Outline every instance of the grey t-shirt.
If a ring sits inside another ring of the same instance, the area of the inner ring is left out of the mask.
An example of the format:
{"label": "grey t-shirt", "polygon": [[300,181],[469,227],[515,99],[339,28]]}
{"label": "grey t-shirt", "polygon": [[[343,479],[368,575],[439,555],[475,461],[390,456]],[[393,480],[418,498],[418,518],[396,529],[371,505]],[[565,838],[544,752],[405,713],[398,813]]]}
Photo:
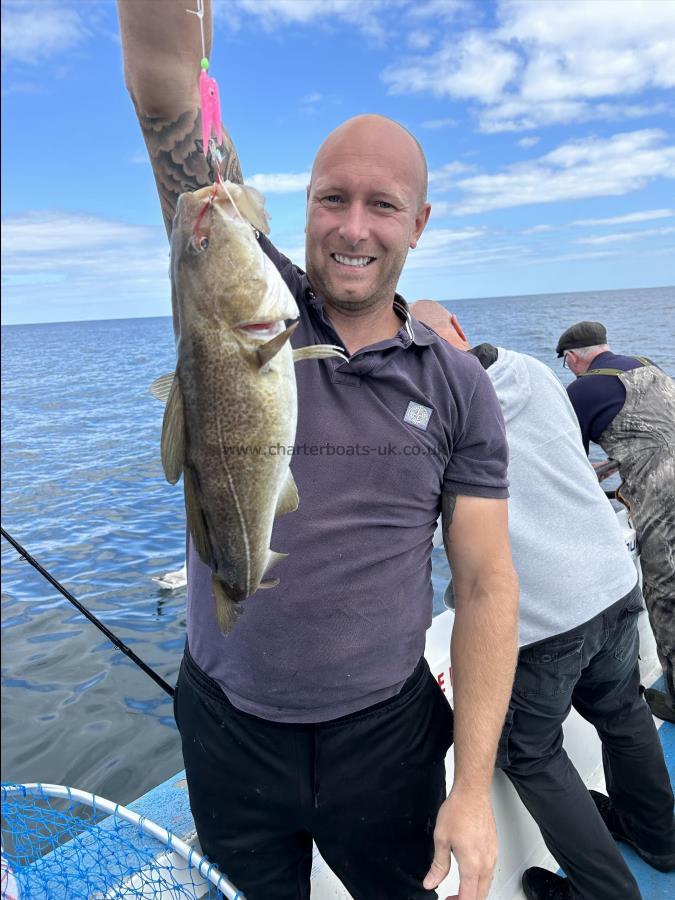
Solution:
{"label": "grey t-shirt", "polygon": [[[402,325],[396,337],[358,351],[347,364],[338,358],[297,363],[298,424],[291,466],[300,497],[299,509],[275,521],[271,549],[289,555],[273,569],[280,585],[253,594],[232,633],[224,638],[216,624],[209,571],[190,546],[188,565],[188,645],[195,662],[220,685],[230,701],[240,710],[278,722],[321,722],[354,712],[395,695],[420,659],[432,616],[431,549],[443,491],[492,498],[507,497],[507,451],[503,420],[491,382],[476,358],[452,348],[408,314],[405,302],[398,296],[394,303]],[[292,339],[293,346],[341,342],[302,273],[261,236],[261,244],[283,276],[300,307],[300,323]]]}

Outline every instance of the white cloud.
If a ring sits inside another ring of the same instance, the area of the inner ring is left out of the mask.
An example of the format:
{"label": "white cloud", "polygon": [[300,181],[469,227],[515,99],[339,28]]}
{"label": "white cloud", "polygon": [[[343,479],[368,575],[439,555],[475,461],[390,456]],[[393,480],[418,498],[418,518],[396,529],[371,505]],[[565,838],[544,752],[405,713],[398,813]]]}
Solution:
{"label": "white cloud", "polygon": [[3,253],[10,257],[15,254],[45,255],[70,250],[74,252],[124,243],[144,242],[151,235],[151,229],[103,219],[95,216],[66,214],[52,211],[41,211],[8,218],[2,222],[2,237]]}
{"label": "white cloud", "polygon": [[267,31],[274,31],[286,26],[331,25],[340,22],[353,26],[368,36],[380,39],[385,36],[385,25],[393,18],[402,19],[412,27],[411,45],[423,49],[427,47],[426,39],[427,33],[419,28],[419,23],[448,23],[460,17],[476,18],[475,8],[470,0],[214,0],[214,17],[225,22],[228,27],[241,28],[246,20],[255,18],[257,26]]}
{"label": "white cloud", "polygon": [[471,0],[413,0],[406,12],[410,20],[432,20],[446,23],[467,16],[475,18],[478,11]]}
{"label": "white cloud", "polygon": [[606,235],[596,235],[577,239],[574,243],[588,245],[600,245],[623,242],[630,242],[642,239],[672,234],[675,233],[675,226],[671,227],[666,227],[650,229],[645,229],[638,231],[617,233]]}
{"label": "white cloud", "polygon": [[88,33],[78,11],[60,3],[42,2],[2,2],[2,52],[3,60],[11,60],[36,65],[53,56],[72,50],[81,43]]}
{"label": "white cloud", "polygon": [[532,136],[528,137],[521,138],[517,143],[521,148],[528,149],[536,145],[540,140],[540,138],[536,136]]}
{"label": "white cloud", "polygon": [[438,51],[428,56],[415,58],[406,63],[395,64],[387,68],[382,74],[383,81],[389,85],[389,93],[396,94],[427,92],[437,96],[452,96],[488,103],[496,102],[516,74],[519,64],[518,55],[506,46],[477,31],[467,33],[455,42],[447,43]]}
{"label": "white cloud", "polygon": [[431,201],[432,209],[431,216],[434,222],[439,219],[452,214],[453,210],[453,205],[449,202],[432,199]]}
{"label": "white cloud", "polygon": [[522,231],[523,234],[528,235],[543,233],[547,233],[555,230],[553,225],[547,224],[540,224],[529,228]]}
{"label": "white cloud", "polygon": [[405,7],[407,0],[329,0],[226,0],[226,3],[218,3],[214,9],[215,16],[223,18],[229,27],[240,28],[245,20],[255,19],[257,27],[261,27],[266,31],[273,31],[286,26],[329,25],[341,22],[351,25],[370,37],[381,39],[384,35],[383,21],[385,13],[390,11],[393,6]]}
{"label": "white cloud", "polygon": [[246,179],[246,183],[254,187],[265,194],[274,193],[289,193],[305,191],[310,181],[311,175],[310,170],[302,173],[282,173],[256,174],[251,177]]}
{"label": "white cloud", "polygon": [[408,45],[413,49],[422,50],[428,48],[431,44],[433,40],[432,36],[428,32],[416,31],[412,31],[407,38]]}
{"label": "white cloud", "polygon": [[[3,304],[8,308],[36,305],[36,291],[41,286],[50,288],[40,292],[41,317],[44,321],[62,317],[64,310],[79,310],[74,315],[86,314],[104,297],[117,297],[121,306],[127,306],[132,297],[140,310],[151,314],[162,308],[168,313],[169,307],[168,247],[163,229],[143,227],[93,216],[47,211],[41,211],[8,218],[2,222],[3,257],[2,262]],[[97,314],[105,318],[105,311],[99,307]]]}
{"label": "white cloud", "polygon": [[480,108],[480,127],[487,132],[521,130],[547,124],[653,115],[659,104],[627,103],[626,99],[649,89],[666,90],[675,86],[675,3],[649,0],[624,0],[611,4],[594,0],[577,0],[565,3],[558,0],[503,0],[497,7],[496,23],[492,27],[452,33],[435,54],[406,58],[384,70],[383,78],[392,93],[428,92],[432,94],[476,101]]}
{"label": "white cloud", "polygon": [[594,226],[624,224],[668,218],[675,216],[675,209],[666,209],[647,210],[608,218],[589,219],[575,220],[571,224],[577,226]]}
{"label": "white cloud", "polygon": [[448,127],[453,127],[457,125],[457,121],[452,118],[439,118],[441,119],[427,120],[421,123],[421,127],[427,129],[436,130]]}
{"label": "white cloud", "polygon": [[458,161],[454,161],[436,169],[430,170],[428,176],[429,184],[435,191],[444,192],[449,190],[459,182],[457,176],[473,171],[475,167]]}
{"label": "white cloud", "polygon": [[467,227],[462,229],[430,228],[425,231],[416,249],[408,254],[406,269],[433,268],[469,264],[478,260],[501,258],[509,252],[506,248],[495,246],[486,246],[482,242],[486,235],[486,229],[477,227]]}
{"label": "white cloud", "polygon": [[659,130],[643,130],[634,132],[617,134],[607,139],[592,138],[570,142],[537,159],[511,165],[499,174],[479,174],[453,182],[455,187],[465,192],[466,198],[455,205],[455,212],[461,214],[518,206],[602,196],[622,195],[640,189],[656,177],[675,178],[675,146],[664,146],[665,133]]}

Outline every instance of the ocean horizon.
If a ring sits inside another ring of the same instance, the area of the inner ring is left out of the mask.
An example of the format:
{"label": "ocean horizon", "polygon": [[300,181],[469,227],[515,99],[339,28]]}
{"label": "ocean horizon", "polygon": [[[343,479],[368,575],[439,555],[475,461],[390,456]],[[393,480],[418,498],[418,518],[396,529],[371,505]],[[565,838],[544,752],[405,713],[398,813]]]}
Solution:
{"label": "ocean horizon", "polygon": [[[587,291],[574,291],[522,294],[489,295],[474,297],[460,297],[452,299],[440,299],[439,302],[446,306],[451,307],[453,303],[459,303],[489,301],[493,302],[529,298],[550,298],[555,297],[564,298],[592,294],[618,294],[648,291],[675,291],[675,285],[658,285],[660,286],[636,287],[616,289],[601,288],[591,292]],[[171,318],[170,313],[153,315],[114,317],[96,317],[72,319],[51,319],[32,322],[11,322],[2,324],[1,328],[34,325],[80,324],[87,322],[99,322]],[[415,302],[411,298],[410,303]]]}

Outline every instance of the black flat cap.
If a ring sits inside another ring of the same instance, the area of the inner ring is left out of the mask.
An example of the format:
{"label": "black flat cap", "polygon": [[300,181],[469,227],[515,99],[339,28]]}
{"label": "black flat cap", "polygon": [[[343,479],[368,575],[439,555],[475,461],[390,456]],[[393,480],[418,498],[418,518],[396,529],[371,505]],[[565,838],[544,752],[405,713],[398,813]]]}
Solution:
{"label": "black flat cap", "polygon": [[607,335],[606,328],[600,322],[586,321],[582,321],[569,327],[560,337],[556,348],[557,356],[562,357],[565,351],[591,346],[602,345],[607,343]]}

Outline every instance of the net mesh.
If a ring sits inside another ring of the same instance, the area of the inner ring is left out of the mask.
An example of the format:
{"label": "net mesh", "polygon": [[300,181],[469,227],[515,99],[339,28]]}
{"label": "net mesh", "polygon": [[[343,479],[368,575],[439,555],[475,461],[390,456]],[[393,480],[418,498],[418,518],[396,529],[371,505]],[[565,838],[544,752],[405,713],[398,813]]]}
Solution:
{"label": "net mesh", "polygon": [[[217,889],[208,878],[226,880],[197,853],[191,851],[183,856],[174,849],[177,842],[168,834],[169,841],[163,841],[154,834],[147,833],[146,819],[140,818],[140,823],[126,820],[124,807],[114,807],[112,813],[100,807],[107,802],[93,796],[91,805],[71,796],[60,797],[50,796],[42,786],[31,787],[2,784],[2,899],[47,898],[57,900],[146,897],[158,900],[165,898],[221,898],[225,896],[245,900],[242,893]],[[164,830],[149,822],[156,831]]]}

